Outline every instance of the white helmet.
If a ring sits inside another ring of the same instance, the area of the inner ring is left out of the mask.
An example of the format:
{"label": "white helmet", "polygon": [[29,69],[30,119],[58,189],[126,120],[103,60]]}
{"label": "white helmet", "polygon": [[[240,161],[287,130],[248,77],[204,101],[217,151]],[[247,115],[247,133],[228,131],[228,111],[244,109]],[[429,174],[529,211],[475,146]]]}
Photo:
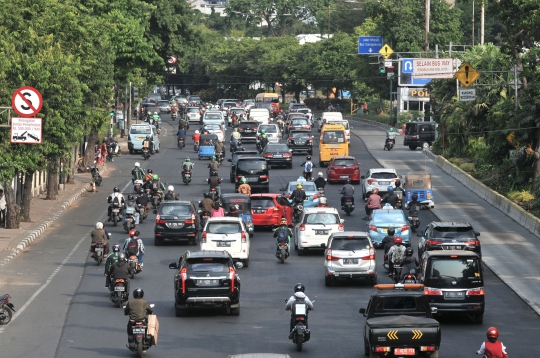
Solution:
{"label": "white helmet", "polygon": [[294,295],[296,299],[300,299],[303,300],[307,297],[306,296],[303,292],[299,291],[300,292],[296,292]]}
{"label": "white helmet", "polygon": [[169,185],[167,189],[169,189],[167,190],[173,192],[174,191],[174,187],[171,185]]}
{"label": "white helmet", "polygon": [[135,165],[135,167],[138,167],[136,168],[140,167],[140,163],[138,162],[136,162]]}
{"label": "white helmet", "polygon": [[323,173],[321,172],[319,172],[318,175],[319,177],[323,177]]}
{"label": "white helmet", "polygon": [[97,222],[95,226],[96,229],[103,229],[103,223],[101,222]]}
{"label": "white helmet", "polygon": [[322,204],[326,205],[327,203],[327,198],[325,197],[321,197],[319,200],[320,204]]}
{"label": "white helmet", "polygon": [[153,113],[156,115],[159,113],[156,111]]}
{"label": "white helmet", "polygon": [[199,134],[199,131],[197,130],[196,129],[195,134]]}

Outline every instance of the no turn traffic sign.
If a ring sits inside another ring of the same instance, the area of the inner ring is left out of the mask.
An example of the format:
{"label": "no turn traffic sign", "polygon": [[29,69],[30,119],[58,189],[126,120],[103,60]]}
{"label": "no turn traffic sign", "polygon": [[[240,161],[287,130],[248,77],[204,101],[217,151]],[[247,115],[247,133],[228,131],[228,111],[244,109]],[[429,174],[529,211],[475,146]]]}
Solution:
{"label": "no turn traffic sign", "polygon": [[12,107],[16,113],[23,117],[34,117],[41,110],[43,103],[42,96],[38,90],[29,86],[25,86],[20,88],[15,91],[12,97]]}

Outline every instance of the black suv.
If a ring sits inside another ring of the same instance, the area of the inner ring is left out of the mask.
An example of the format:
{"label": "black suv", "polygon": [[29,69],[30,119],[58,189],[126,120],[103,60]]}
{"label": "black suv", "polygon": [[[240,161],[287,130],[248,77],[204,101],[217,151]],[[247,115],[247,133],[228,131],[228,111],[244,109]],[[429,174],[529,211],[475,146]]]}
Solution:
{"label": "black suv", "polygon": [[231,183],[235,183],[236,168],[236,164],[238,160],[238,158],[243,157],[251,156],[251,157],[255,156],[259,156],[259,152],[257,151],[238,151],[234,153],[233,152],[232,158],[227,160],[231,163],[230,176],[230,181]]}
{"label": "black suv", "polygon": [[253,192],[257,191],[261,191],[265,193],[269,193],[269,174],[267,162],[264,158],[252,156],[253,157],[242,157],[238,159],[236,167],[235,178],[235,192],[240,185],[240,178],[245,177]]}
{"label": "black suv", "polygon": [[241,139],[243,142],[246,141],[256,141],[257,131],[259,124],[259,122],[253,121],[242,121],[237,128],[238,128],[238,131],[241,135]]}
{"label": "black suv", "polygon": [[194,245],[197,244],[197,239],[199,220],[195,206],[190,201],[164,201],[159,207],[154,228],[154,234],[155,246],[159,246],[163,244],[165,239],[174,240],[185,240]]}
{"label": "black suv", "polygon": [[403,144],[407,146],[412,150],[414,150],[418,147],[431,146],[436,139],[436,124],[433,122],[412,122],[406,123],[405,134]]}
{"label": "black suv", "polygon": [[294,130],[290,131],[287,144],[293,153],[298,152],[307,151],[308,155],[312,155],[313,149],[312,135],[310,130]]}
{"label": "black suv", "polygon": [[419,240],[418,255],[420,258],[425,251],[438,250],[462,250],[473,251],[481,258],[481,246],[478,237],[480,233],[475,231],[469,222],[431,222],[423,232],[416,233],[421,239]]}
{"label": "black suv", "polygon": [[482,323],[485,309],[485,297],[482,261],[474,252],[460,250],[426,251],[421,258],[418,276],[420,283],[424,284],[424,293],[429,299],[430,306],[437,309],[437,314],[468,314],[475,323]]}
{"label": "black suv", "polygon": [[175,312],[177,317],[184,316],[189,308],[200,307],[224,307],[230,310],[231,315],[240,315],[240,279],[237,274],[236,268],[242,268],[242,263],[237,263],[235,268],[232,257],[227,251],[186,251],[180,258],[178,263],[174,262],[169,265],[170,269],[179,270],[175,273],[174,280],[175,302]]}

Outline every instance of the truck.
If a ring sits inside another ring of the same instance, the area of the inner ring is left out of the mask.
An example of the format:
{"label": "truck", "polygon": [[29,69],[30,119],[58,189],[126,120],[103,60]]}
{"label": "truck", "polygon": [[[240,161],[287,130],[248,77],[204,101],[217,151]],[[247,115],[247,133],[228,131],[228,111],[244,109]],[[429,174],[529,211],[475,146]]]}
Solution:
{"label": "truck", "polygon": [[364,353],[371,358],[419,356],[429,358],[437,358],[441,339],[440,325],[432,316],[436,309],[430,307],[428,297],[424,293],[422,284],[383,284],[373,286],[379,290],[373,293],[366,308],[361,308],[359,312],[366,317],[364,329]]}

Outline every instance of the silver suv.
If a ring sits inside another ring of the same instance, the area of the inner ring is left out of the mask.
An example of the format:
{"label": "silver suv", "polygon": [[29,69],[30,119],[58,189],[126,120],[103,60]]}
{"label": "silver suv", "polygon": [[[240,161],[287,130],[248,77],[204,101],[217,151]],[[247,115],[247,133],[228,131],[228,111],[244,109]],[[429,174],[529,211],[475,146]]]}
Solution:
{"label": "silver suv", "polygon": [[377,284],[377,278],[375,256],[375,249],[367,233],[359,231],[346,231],[344,232],[335,232],[329,237],[325,254],[325,286],[331,286],[332,281],[340,278],[344,279],[365,278],[372,284]]}
{"label": "silver suv", "polygon": [[379,195],[382,196],[388,192],[388,187],[391,186],[395,187],[396,181],[401,181],[401,179],[398,175],[396,169],[379,168],[373,169],[369,169],[365,176],[361,176],[362,190],[362,197],[365,201],[368,198],[367,193],[371,191],[376,188],[379,190]]}

